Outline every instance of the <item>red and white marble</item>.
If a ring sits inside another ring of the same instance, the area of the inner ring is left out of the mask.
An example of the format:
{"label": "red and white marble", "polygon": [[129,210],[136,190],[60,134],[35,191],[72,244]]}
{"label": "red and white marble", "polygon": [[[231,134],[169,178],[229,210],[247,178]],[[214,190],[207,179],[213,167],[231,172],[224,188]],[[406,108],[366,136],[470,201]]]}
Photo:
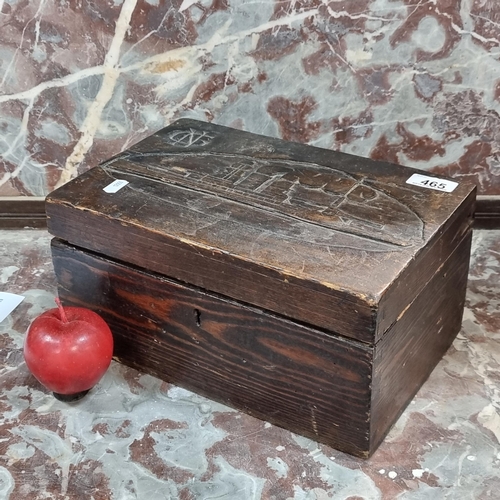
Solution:
{"label": "red and white marble", "polygon": [[68,0],[0,0],[0,195],[42,195],[180,117],[190,117],[372,158],[382,159],[477,182],[481,194],[500,195],[500,4],[495,0],[308,0],[252,0],[102,0],[91,2]]}

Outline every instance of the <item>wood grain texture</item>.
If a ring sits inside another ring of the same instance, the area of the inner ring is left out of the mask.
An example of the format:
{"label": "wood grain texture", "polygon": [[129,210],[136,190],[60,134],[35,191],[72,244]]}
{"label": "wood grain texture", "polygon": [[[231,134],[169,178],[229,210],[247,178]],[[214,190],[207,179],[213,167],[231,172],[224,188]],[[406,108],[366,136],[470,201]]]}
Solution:
{"label": "wood grain texture", "polygon": [[444,264],[465,236],[471,233],[475,203],[475,193],[471,193],[457,209],[446,225],[440,230],[429,244],[420,250],[383,294],[378,305],[375,343],[387,332],[411,301],[421,293],[436,273],[440,266]]}
{"label": "wood grain texture", "polygon": [[[461,182],[452,194],[405,184],[414,170],[190,120],[181,120],[54,192],[47,199],[48,227],[52,234],[76,245],[288,317],[294,320],[373,344],[397,318],[403,305],[412,301],[435,271],[444,261],[457,233],[463,233],[469,226],[475,191],[475,186]],[[424,253],[432,256],[425,261],[425,273],[410,286],[398,286],[396,281],[414,276],[411,266]],[[130,183],[117,193],[107,194],[102,189],[115,179],[125,179]],[[380,301],[385,305],[376,318]]]}
{"label": "wood grain texture", "polygon": [[444,265],[438,270],[423,291],[412,303],[383,339],[375,345],[371,424],[371,450],[374,451],[383,439],[390,428],[392,422],[396,420],[424,382],[450,346],[460,330],[467,283],[472,231],[468,231]]}
{"label": "wood grain texture", "polygon": [[328,445],[357,456],[368,457],[374,452],[408,403],[432,371],[459,331],[464,300],[471,239],[470,230],[446,262],[385,336],[374,347],[299,325],[277,316],[124,264],[118,263],[55,239],[52,244],[53,259],[61,296],[65,303],[90,308],[102,315],[109,324],[115,337],[115,357],[121,362]]}
{"label": "wood grain texture", "polygon": [[209,289],[242,302],[275,311],[303,323],[324,328],[329,331],[334,325],[338,332],[348,337],[368,340],[373,338],[376,320],[374,307],[359,298],[340,291],[327,288],[316,282],[307,282],[273,269],[263,269],[258,263],[244,262],[233,256],[212,248],[200,247],[148,229],[136,224],[121,222],[115,218],[102,217],[87,210],[73,210],[64,204],[52,203],[49,212],[49,224],[52,234],[60,234],[71,243],[80,245],[92,251],[101,252],[116,259],[163,274],[205,289]]}
{"label": "wood grain texture", "polygon": [[[37,197],[0,197],[0,227],[4,229],[27,227],[45,228],[47,225],[45,207],[45,198],[41,199]],[[474,229],[500,229],[500,196],[480,196],[477,198],[473,218],[473,225]]]}
{"label": "wood grain texture", "polygon": [[369,448],[370,393],[373,349],[362,343],[335,337],[291,322],[273,315],[129,266],[68,245],[58,240],[52,240],[53,261],[63,303],[88,307],[101,314],[111,327],[115,340],[115,357],[121,362],[234,407],[300,434],[358,456],[366,456]]}
{"label": "wood grain texture", "polygon": [[[109,322],[116,339],[116,358],[129,365],[356,456],[370,456],[451,343],[459,329],[465,294],[476,187],[461,182],[451,194],[406,184],[414,170],[183,119],[52,193],[47,199],[48,228],[58,239],[53,239],[53,260],[63,300],[96,310]],[[116,179],[128,181],[118,192],[108,193],[103,189]]]}
{"label": "wood grain texture", "polygon": [[[41,201],[36,197],[35,204],[31,206],[32,197],[28,197],[29,208],[27,211],[24,197],[15,197],[14,204],[10,203],[10,200],[4,200],[5,197],[0,199],[4,203],[0,210],[0,227],[7,229],[25,227],[35,227],[44,228],[47,226],[45,209],[45,198]],[[479,196],[476,201],[476,206],[473,217],[473,225],[474,229],[500,229],[500,196]],[[18,218],[21,211],[22,217]]]}
{"label": "wood grain texture", "polygon": [[0,229],[16,229],[28,227],[29,228],[43,228],[47,226],[45,210],[45,198],[35,197],[0,197]]}
{"label": "wood grain texture", "polygon": [[484,196],[478,196],[476,206],[476,210],[474,216],[474,228],[483,229],[500,229],[500,196]]}

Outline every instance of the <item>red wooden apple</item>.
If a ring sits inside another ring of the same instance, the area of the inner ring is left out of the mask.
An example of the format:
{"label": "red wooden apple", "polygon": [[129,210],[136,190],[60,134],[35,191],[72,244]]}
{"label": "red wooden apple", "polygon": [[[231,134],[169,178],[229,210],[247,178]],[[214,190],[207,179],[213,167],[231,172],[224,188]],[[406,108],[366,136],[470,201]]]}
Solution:
{"label": "red wooden apple", "polygon": [[39,382],[53,392],[55,397],[62,400],[69,401],[78,399],[86,394],[101,378],[109,367],[113,352],[113,337],[107,324],[99,315],[88,309],[76,307],[68,307],[64,308],[56,297],[57,308],[46,311],[35,319],[29,327],[24,345],[24,358],[29,369]]}

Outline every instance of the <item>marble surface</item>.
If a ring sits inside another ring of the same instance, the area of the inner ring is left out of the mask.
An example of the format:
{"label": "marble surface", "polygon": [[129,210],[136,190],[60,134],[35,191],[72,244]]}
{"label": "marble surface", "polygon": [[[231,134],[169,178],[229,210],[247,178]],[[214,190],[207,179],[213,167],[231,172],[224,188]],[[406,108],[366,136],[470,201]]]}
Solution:
{"label": "marble surface", "polygon": [[475,231],[466,309],[461,333],[373,457],[367,461],[354,458],[113,362],[102,381],[81,402],[70,404],[59,402],[30,375],[23,361],[22,348],[26,329],[34,317],[52,306],[56,287],[50,257],[48,234],[43,230],[0,231],[0,290],[25,295],[25,300],[0,326],[0,498],[12,500],[65,499],[154,499],[287,500],[367,500],[384,499],[431,500],[471,498],[477,500],[497,498],[500,485],[500,265],[500,231]]}
{"label": "marble surface", "polygon": [[242,0],[102,0],[88,3],[64,0],[0,0],[0,196],[27,195],[43,196],[57,186],[180,117],[189,117],[377,159],[383,159],[477,182],[480,194],[500,195],[500,61],[500,4],[495,0],[430,1],[412,0],[258,0],[250,2]]}

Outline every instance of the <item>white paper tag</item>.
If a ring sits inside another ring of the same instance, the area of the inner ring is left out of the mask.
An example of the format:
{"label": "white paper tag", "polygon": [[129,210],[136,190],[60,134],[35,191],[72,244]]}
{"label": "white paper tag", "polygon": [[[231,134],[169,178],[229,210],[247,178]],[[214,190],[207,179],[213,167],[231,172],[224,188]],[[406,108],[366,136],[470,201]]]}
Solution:
{"label": "white paper tag", "polygon": [[111,183],[104,188],[102,189],[107,193],[115,193],[121,189],[128,184],[129,184],[129,181],[117,179]]}
{"label": "white paper tag", "polygon": [[430,189],[451,193],[458,185],[458,183],[453,181],[423,175],[419,174],[413,174],[406,182],[406,183]]}
{"label": "white paper tag", "polygon": [[0,323],[24,300],[24,296],[17,295],[12,293],[0,292]]}

